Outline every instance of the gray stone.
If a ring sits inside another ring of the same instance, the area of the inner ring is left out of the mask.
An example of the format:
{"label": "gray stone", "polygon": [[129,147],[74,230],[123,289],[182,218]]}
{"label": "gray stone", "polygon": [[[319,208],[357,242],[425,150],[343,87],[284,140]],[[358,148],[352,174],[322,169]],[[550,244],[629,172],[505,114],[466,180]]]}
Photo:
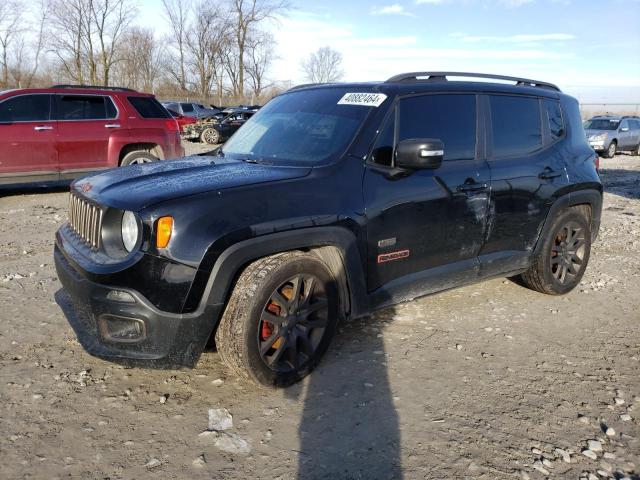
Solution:
{"label": "gray stone", "polygon": [[146,468],[150,470],[156,468],[160,466],[161,464],[160,460],[159,460],[155,458],[150,459],[145,465]]}
{"label": "gray stone", "polygon": [[208,413],[209,417],[208,430],[222,431],[227,430],[233,427],[233,423],[232,416],[226,408],[219,409],[209,409]]}

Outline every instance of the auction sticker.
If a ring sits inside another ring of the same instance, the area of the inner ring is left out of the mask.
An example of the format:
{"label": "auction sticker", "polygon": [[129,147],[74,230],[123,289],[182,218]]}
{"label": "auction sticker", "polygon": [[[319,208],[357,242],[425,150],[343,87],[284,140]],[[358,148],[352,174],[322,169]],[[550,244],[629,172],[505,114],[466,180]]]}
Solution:
{"label": "auction sticker", "polygon": [[385,94],[379,93],[357,93],[353,92],[345,94],[338,102],[337,105],[356,105],[365,106],[378,107],[384,102],[387,97]]}

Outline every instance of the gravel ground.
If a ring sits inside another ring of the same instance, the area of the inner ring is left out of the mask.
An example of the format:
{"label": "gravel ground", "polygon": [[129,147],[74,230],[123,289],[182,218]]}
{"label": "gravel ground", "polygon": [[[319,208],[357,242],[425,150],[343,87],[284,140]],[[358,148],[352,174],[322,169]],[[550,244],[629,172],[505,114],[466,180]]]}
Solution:
{"label": "gravel ground", "polygon": [[179,371],[124,368],[89,356],[82,350],[56,301],[62,298],[52,261],[53,232],[66,219],[66,189],[14,192],[0,199],[0,478],[117,478],[413,479],[640,478],[640,158],[624,155],[602,161],[602,177],[606,187],[602,230],[582,284],[565,297],[544,296],[502,278],[416,300],[343,325],[320,368],[303,382],[286,390],[263,391],[228,376],[215,351],[205,353],[196,369]]}

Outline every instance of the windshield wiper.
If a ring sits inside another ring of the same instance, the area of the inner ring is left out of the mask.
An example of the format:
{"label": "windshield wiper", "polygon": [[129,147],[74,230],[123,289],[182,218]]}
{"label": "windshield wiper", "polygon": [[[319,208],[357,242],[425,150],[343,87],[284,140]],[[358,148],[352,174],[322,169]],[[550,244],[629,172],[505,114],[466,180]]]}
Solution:
{"label": "windshield wiper", "polygon": [[266,161],[262,159],[258,159],[249,157],[245,158],[242,158],[238,160],[252,164],[269,165],[273,165],[273,163],[271,162]]}

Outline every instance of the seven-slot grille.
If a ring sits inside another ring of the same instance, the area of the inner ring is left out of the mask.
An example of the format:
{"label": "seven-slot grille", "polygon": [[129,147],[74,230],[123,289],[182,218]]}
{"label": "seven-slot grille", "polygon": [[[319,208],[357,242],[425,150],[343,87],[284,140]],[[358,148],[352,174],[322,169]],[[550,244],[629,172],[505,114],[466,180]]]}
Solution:
{"label": "seven-slot grille", "polygon": [[100,247],[101,235],[101,230],[103,213],[101,208],[92,204],[71,192],[69,207],[69,223],[71,227],[78,235],[91,249],[96,250]]}

